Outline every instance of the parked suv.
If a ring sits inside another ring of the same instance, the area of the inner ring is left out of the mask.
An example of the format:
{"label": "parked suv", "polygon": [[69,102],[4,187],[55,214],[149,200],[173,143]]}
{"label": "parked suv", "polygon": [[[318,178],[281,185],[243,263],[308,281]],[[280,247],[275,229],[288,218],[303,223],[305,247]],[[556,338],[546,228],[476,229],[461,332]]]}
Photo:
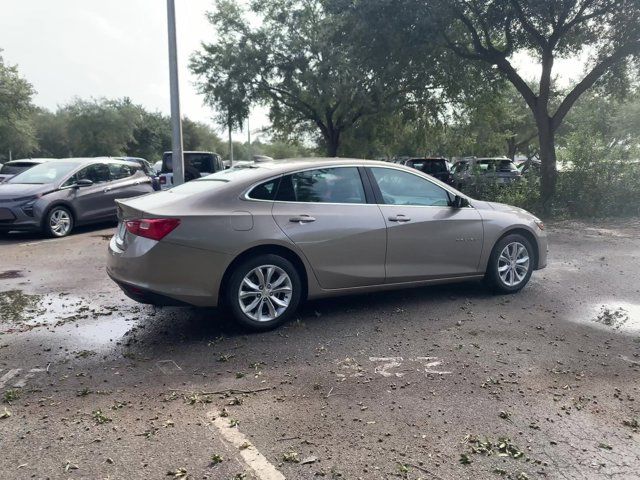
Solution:
{"label": "parked suv", "polygon": [[441,181],[448,184],[452,184],[452,176],[449,162],[443,158],[413,158],[402,161],[404,165],[421,171],[436,178]]}
{"label": "parked suv", "polygon": [[60,237],[68,235],[76,225],[102,222],[116,219],[116,207],[115,200],[137,196],[153,192],[150,179],[138,164],[109,158],[82,158],[54,160],[42,163],[31,168],[0,185],[0,233],[15,230],[40,230],[49,236]]}
{"label": "parked suv", "polygon": [[[224,165],[222,159],[218,154],[210,152],[192,151],[183,152],[185,169],[184,174],[186,182],[211,174],[224,169]],[[172,152],[164,152],[162,160],[162,167],[160,177],[159,175],[161,189],[164,190],[173,187],[173,177]]]}
{"label": "parked suv", "polygon": [[466,158],[455,163],[452,168],[453,179],[453,183],[456,188],[463,188],[470,185],[487,184],[508,184],[521,180],[521,174],[514,162],[505,157],[487,158],[473,158]]}

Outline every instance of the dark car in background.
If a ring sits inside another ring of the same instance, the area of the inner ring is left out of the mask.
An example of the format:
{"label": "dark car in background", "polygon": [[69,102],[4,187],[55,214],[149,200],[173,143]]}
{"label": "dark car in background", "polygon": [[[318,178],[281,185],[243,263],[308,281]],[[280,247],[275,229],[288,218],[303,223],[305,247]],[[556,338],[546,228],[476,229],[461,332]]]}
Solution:
{"label": "dark car in background", "polygon": [[453,178],[451,172],[451,165],[445,158],[431,157],[426,158],[413,158],[402,161],[404,165],[421,171],[447,184],[452,184]]}
{"label": "dark car in background", "polygon": [[456,188],[462,188],[472,186],[491,184],[506,185],[521,180],[521,174],[517,167],[513,161],[505,157],[477,158],[473,157],[463,159],[455,163],[452,168],[453,184]]}
{"label": "dark car in background", "polygon": [[[194,151],[183,151],[185,169],[184,174],[186,182],[220,171],[225,169],[222,159],[218,154],[212,152]],[[159,178],[161,190],[164,190],[173,187],[173,175],[172,152],[164,152],[162,160],[162,168]]]}
{"label": "dark car in background", "polygon": [[33,167],[47,161],[54,160],[49,158],[34,158],[30,159],[19,159],[10,161],[6,163],[0,167],[0,183],[5,182],[16,175]]}
{"label": "dark car in background", "polygon": [[153,192],[151,180],[137,163],[110,158],[73,158],[47,161],[35,166],[21,173],[0,185],[0,232],[7,232],[16,230],[41,231],[51,237],[63,237],[69,234],[75,226],[86,224],[115,220],[117,214],[115,200],[133,197]]}

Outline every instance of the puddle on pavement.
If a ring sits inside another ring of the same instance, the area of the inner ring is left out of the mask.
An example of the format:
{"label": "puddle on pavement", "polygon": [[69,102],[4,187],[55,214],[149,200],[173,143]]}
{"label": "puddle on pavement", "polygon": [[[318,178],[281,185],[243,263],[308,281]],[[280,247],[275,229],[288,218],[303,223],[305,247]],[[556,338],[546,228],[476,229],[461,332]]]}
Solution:
{"label": "puddle on pavement", "polygon": [[20,278],[24,276],[21,270],[8,270],[0,272],[0,279],[11,279]]}
{"label": "puddle on pavement", "polygon": [[127,304],[113,305],[100,300],[94,301],[66,294],[52,295],[39,295],[27,294],[19,290],[0,291],[0,334],[34,331],[41,337],[64,336],[69,338],[76,347],[100,350],[113,346],[125,336],[127,332],[134,328],[139,318],[148,315],[154,307]]}
{"label": "puddle on pavement", "polygon": [[640,332],[640,304],[636,304],[623,301],[609,301],[611,302],[599,303],[591,308],[589,320],[590,322],[603,328],[626,333],[636,333]]}

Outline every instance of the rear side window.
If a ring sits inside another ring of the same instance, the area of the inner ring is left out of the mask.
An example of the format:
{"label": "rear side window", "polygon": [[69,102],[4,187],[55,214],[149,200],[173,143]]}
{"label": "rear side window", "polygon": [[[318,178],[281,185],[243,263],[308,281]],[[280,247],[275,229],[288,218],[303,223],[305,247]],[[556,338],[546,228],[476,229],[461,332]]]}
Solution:
{"label": "rear side window", "polygon": [[278,188],[280,181],[280,177],[261,184],[253,188],[248,194],[248,198],[258,200],[266,200],[273,201]]}
{"label": "rear side window", "polygon": [[136,171],[135,167],[119,164],[109,164],[109,168],[110,176],[111,180],[118,180],[126,178],[134,175]]}
{"label": "rear side window", "polygon": [[351,203],[362,204],[366,203],[366,197],[358,169],[354,167],[338,167],[312,170],[300,172],[284,176],[281,181],[277,192],[276,201],[288,201],[318,203]]}

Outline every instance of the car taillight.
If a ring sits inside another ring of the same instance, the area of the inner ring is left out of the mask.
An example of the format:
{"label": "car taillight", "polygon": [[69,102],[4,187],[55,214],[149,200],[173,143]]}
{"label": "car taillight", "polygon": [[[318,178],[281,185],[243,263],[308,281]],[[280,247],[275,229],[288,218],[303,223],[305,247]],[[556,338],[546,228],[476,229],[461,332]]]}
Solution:
{"label": "car taillight", "polygon": [[130,220],[125,222],[128,232],[135,235],[159,241],[176,228],[180,223],[180,219],[170,218],[158,218],[156,219],[142,219]]}

